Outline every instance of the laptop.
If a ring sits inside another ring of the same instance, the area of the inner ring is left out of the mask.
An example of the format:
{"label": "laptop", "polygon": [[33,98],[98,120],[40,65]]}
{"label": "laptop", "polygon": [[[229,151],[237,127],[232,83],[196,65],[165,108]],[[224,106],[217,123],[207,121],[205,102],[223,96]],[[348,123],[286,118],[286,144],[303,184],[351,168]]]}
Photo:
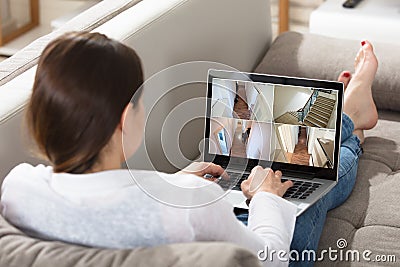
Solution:
{"label": "laptop", "polygon": [[229,175],[229,178],[218,177],[217,181],[227,193],[225,199],[231,203],[236,208],[249,209],[246,200],[239,186],[243,180],[247,179],[252,169],[258,165],[264,167],[282,171],[282,181],[289,180],[294,181],[294,186],[287,191],[283,197],[298,206],[297,217],[334,187],[338,180],[343,98],[343,83],[337,82],[232,71],[210,69],[208,73],[208,79],[204,152],[204,161],[221,165]]}

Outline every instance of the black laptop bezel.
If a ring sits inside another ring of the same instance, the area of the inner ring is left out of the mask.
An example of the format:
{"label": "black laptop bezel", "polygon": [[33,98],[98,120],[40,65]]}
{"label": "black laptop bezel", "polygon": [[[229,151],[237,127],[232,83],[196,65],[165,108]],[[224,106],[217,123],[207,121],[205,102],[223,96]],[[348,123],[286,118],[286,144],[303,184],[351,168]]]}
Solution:
{"label": "black laptop bezel", "polygon": [[[320,178],[328,180],[337,181],[338,173],[341,134],[343,95],[344,90],[343,83],[334,81],[318,80],[302,78],[271,75],[263,74],[228,71],[211,69],[208,71],[207,90],[207,94],[206,117],[204,151],[204,161],[212,162],[226,167],[229,162],[229,166],[238,166],[245,167],[245,171],[249,171],[255,166],[260,165],[264,167],[270,167],[274,170],[281,170],[285,176],[289,176],[305,178]],[[212,82],[214,78],[221,79],[228,79],[238,81],[249,81],[281,85],[286,85],[317,88],[318,89],[334,90],[338,92],[336,128],[334,152],[334,164],[333,168],[326,168],[277,162],[267,161],[214,154],[209,154],[209,144],[212,94]]]}

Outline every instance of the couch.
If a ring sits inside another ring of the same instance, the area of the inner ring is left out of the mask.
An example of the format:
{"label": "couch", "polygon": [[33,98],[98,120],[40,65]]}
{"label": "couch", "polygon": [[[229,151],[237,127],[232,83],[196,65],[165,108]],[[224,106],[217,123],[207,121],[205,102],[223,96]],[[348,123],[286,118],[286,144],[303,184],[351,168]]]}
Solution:
{"label": "couch", "polygon": [[[176,138],[175,128],[180,127],[178,119],[166,125],[162,125],[167,115],[179,104],[191,99],[205,96],[206,87],[204,83],[207,67],[226,66],[243,71],[247,71],[334,80],[343,69],[352,70],[353,58],[359,46],[357,42],[334,39],[313,35],[290,32],[281,35],[272,43],[270,4],[268,0],[254,0],[250,3],[238,0],[136,0],[105,0],[78,16],[56,31],[40,38],[5,62],[0,63],[0,183],[11,168],[20,162],[40,163],[44,161],[31,154],[31,143],[25,132],[23,125],[24,108],[29,97],[38,57],[47,43],[61,34],[73,30],[85,30],[102,32],[134,48],[142,58],[146,80],[161,77],[145,89],[145,106],[152,106],[157,103],[155,108],[147,111],[149,119],[146,129],[145,143],[127,163],[131,167],[171,172],[198,156],[204,125],[202,118],[195,121],[179,135],[180,148],[186,158],[170,161],[161,144],[163,138]],[[346,249],[371,250],[373,254],[395,255],[400,261],[399,203],[400,127],[400,60],[396,57],[400,52],[400,47],[386,44],[376,44],[377,54],[381,62],[373,89],[379,112],[379,121],[377,127],[367,133],[355,188],[349,199],[340,207],[329,212],[319,249],[338,248],[337,241],[342,238],[347,242]],[[234,245],[222,243],[197,243],[119,251],[96,248],[85,248],[73,245],[34,239],[23,234],[0,217],[0,266],[171,266],[256,266],[258,262],[256,257],[249,252]],[[159,75],[161,71],[173,65],[194,61],[203,61],[194,76],[195,84],[182,82],[172,94],[164,95],[172,80],[187,76],[184,67],[171,74]],[[359,266],[376,265],[376,262],[328,261],[326,257],[319,265]],[[204,115],[204,105],[193,105],[191,115],[200,118]]]}

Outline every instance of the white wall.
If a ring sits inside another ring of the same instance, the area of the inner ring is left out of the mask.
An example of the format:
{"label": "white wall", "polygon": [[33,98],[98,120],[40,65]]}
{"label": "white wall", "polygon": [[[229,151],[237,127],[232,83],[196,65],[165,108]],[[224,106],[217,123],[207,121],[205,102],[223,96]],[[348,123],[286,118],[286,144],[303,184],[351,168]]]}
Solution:
{"label": "white wall", "polygon": [[255,105],[258,94],[258,93],[255,87],[253,82],[245,82],[245,86],[246,98],[247,98],[246,100],[249,107],[250,110],[254,105]]}
{"label": "white wall", "polygon": [[8,0],[11,13],[11,17],[17,21],[17,25],[20,26],[29,22],[30,20],[30,10],[29,5],[30,7],[30,1],[28,0]]}
{"label": "white wall", "polygon": [[0,5],[1,3],[1,19],[2,23],[3,23],[9,19],[10,12],[10,8],[9,3],[10,0],[1,0]]}
{"label": "white wall", "polygon": [[247,157],[249,158],[265,160],[271,160],[271,139],[273,131],[273,124],[271,123],[257,122],[253,122],[250,133],[246,149]]}
{"label": "white wall", "polygon": [[272,85],[259,83],[255,83],[254,85],[256,89],[255,88],[256,97],[255,104],[253,107],[252,119],[254,119],[258,121],[271,122],[273,121],[273,113],[274,91],[274,86]]}
{"label": "white wall", "polygon": [[264,99],[268,106],[270,111],[273,113],[274,94],[274,85],[270,84],[266,84],[258,83],[254,86],[256,86],[256,88],[260,90]]}
{"label": "white wall", "polygon": [[[72,1],[68,0],[39,0],[40,16],[40,24],[46,24],[50,25],[50,21],[76,9],[77,9],[86,3],[88,1],[76,0]],[[29,17],[30,12],[29,5],[30,0],[9,0],[11,7],[11,12],[14,17],[20,18],[24,18],[25,22]]]}
{"label": "white wall", "polygon": [[286,152],[293,153],[296,145],[298,142],[299,126],[289,125],[284,124],[282,125],[277,126],[278,132],[280,136],[282,142],[283,147],[281,148]]}
{"label": "white wall", "polygon": [[271,158],[275,158],[275,154],[277,149],[283,150],[283,149],[280,144],[279,141],[277,134],[278,134],[278,130],[277,129],[279,125],[274,123],[272,131],[271,146]]}
{"label": "white wall", "polygon": [[211,108],[212,106],[211,115],[213,117],[232,117],[232,114],[234,105],[234,101],[236,94],[236,82],[231,80],[214,79],[212,89],[212,95]]}
{"label": "white wall", "polygon": [[333,111],[331,116],[328,122],[327,127],[327,128],[331,129],[335,129],[336,125],[337,108],[337,103],[335,103],[334,111]]}
{"label": "white wall", "polygon": [[311,95],[312,91],[310,88],[287,86],[276,85],[274,92],[274,117],[275,119],[285,113],[289,111],[296,111],[304,106]]}

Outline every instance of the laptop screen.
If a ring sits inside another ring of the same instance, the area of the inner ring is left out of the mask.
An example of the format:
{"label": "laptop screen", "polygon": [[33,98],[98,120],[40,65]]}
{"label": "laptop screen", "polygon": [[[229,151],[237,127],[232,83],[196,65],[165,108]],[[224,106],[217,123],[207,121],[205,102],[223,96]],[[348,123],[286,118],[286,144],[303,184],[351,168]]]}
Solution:
{"label": "laptop screen", "polygon": [[258,164],[269,166],[275,165],[275,168],[317,173],[324,169],[328,170],[321,172],[333,175],[337,172],[340,134],[342,93],[343,87],[340,83],[263,75],[209,70],[206,136],[206,155],[213,155],[216,162],[223,160],[235,160],[239,163],[244,161],[250,168]]}

